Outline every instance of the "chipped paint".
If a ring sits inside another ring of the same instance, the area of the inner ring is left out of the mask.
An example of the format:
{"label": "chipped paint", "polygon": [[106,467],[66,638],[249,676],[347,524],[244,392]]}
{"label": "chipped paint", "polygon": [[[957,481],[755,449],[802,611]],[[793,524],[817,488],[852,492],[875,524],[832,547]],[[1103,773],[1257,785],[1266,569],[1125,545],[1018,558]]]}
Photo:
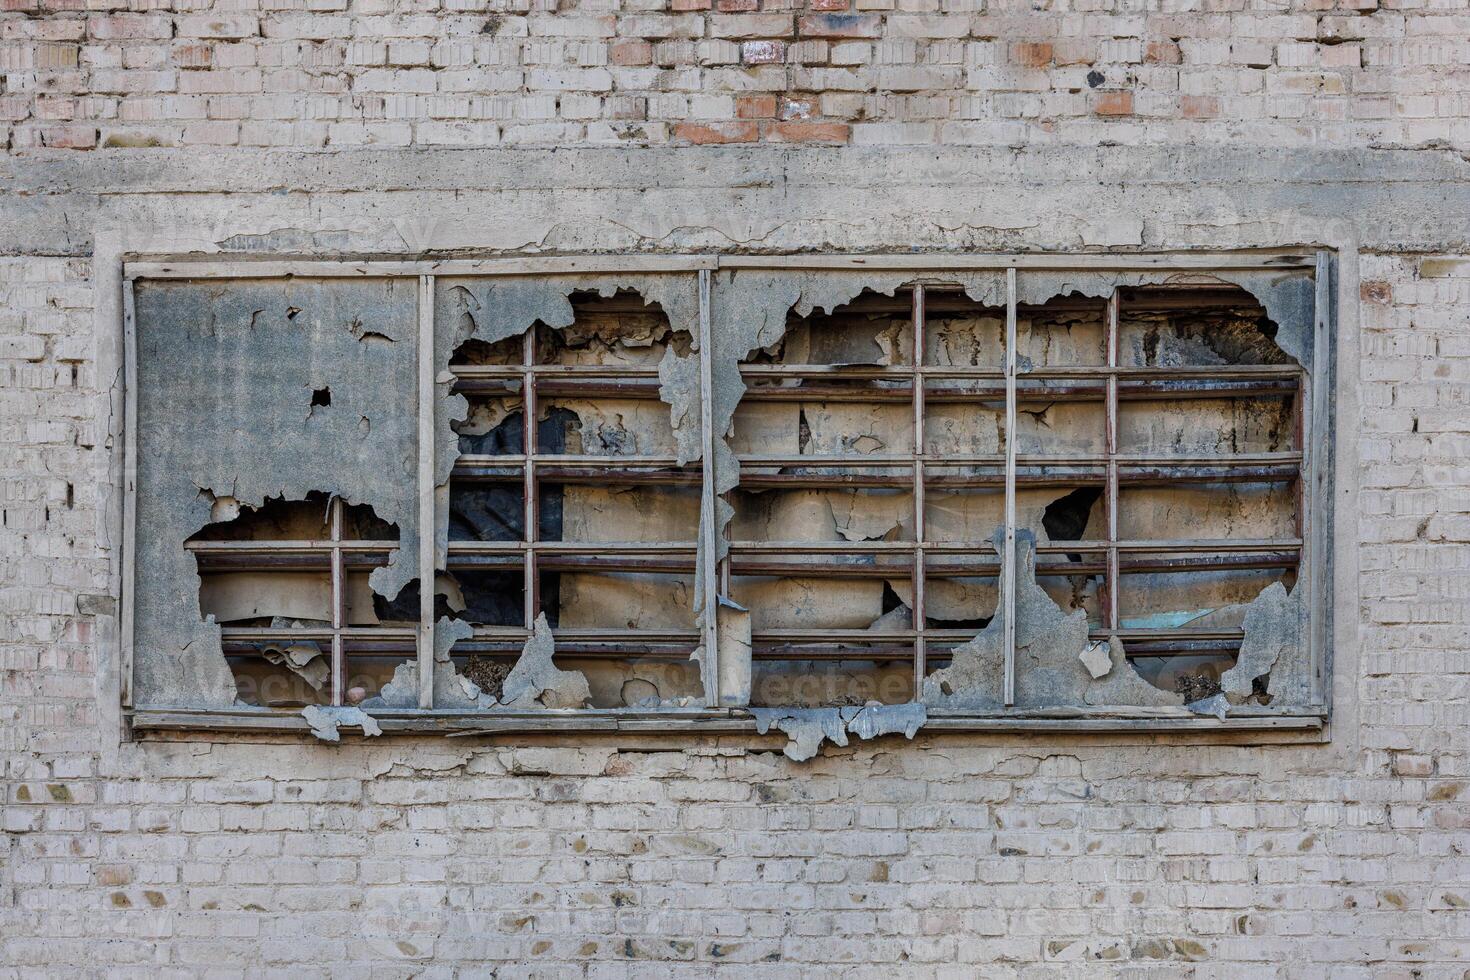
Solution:
{"label": "chipped paint", "polygon": [[323,741],[332,742],[340,742],[339,728],[343,726],[360,727],[365,738],[382,735],[382,729],[374,718],[359,707],[338,707],[311,705],[303,709],[301,713],[310,727],[311,734]]}
{"label": "chipped paint", "polygon": [[755,707],[748,709],[755,719],[758,734],[767,734],[773,727],[791,737],[782,752],[793,761],[805,761],[815,757],[824,741],[829,741],[838,746],[847,746],[849,732],[864,740],[882,735],[902,733],[911,740],[927,720],[927,710],[922,703],[910,703],[891,705],[871,702],[862,706],[804,708],[782,707],[775,708]]}

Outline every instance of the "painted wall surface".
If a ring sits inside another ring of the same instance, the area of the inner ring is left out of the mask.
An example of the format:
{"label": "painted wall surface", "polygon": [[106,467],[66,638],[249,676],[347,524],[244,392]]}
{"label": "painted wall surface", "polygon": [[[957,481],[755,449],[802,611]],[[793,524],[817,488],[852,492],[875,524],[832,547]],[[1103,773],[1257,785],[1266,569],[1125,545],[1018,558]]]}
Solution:
{"label": "painted wall surface", "polygon": [[[0,975],[408,975],[695,976],[730,968],[772,975],[1463,977],[1470,954],[1470,212],[1470,13],[1451,3],[1174,4],[1168,13],[1058,6],[823,0],[808,7],[740,0],[523,8],[362,3],[70,6],[16,0],[0,16],[0,485]],[[1264,744],[1260,736],[943,735],[859,742],[798,765],[781,755],[782,737],[347,738],[337,747],[283,736],[123,739],[117,665],[121,456],[121,262],[128,253],[402,254],[500,251],[1213,249],[1322,245],[1340,251],[1332,727],[1324,744]]]}

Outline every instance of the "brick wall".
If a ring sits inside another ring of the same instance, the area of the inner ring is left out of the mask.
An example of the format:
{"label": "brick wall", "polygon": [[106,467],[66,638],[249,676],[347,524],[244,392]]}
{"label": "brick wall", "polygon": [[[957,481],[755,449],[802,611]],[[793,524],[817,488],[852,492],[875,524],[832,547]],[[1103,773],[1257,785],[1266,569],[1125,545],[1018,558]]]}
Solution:
{"label": "brick wall", "polygon": [[[0,112],[11,152],[0,163],[0,898],[0,974],[241,975],[475,975],[704,976],[723,964],[773,975],[1082,977],[1120,969],[1135,977],[1464,978],[1470,955],[1470,307],[1466,12],[1449,4],[1172,4],[1171,12],[819,4],[800,10],[740,1],[695,8],[506,10],[386,4],[122,8],[0,0]],[[457,248],[922,248],[1233,247],[1316,242],[1339,219],[1359,236],[1347,411],[1337,419],[1347,464],[1339,565],[1358,568],[1339,596],[1335,718],[1330,745],[1271,746],[1182,738],[930,735],[865,743],[795,766],[772,739],[592,739],[513,745],[488,739],[392,739],[332,746],[270,737],[119,742],[114,675],[117,265],[126,248],[407,251],[428,245]],[[763,146],[810,141],[1000,143],[992,149]],[[522,145],[615,142],[602,157]],[[756,144],[661,150],[640,144],[730,139]],[[483,157],[426,145],[512,145]],[[251,152],[252,145],[328,149],[328,153]]]}
{"label": "brick wall", "polygon": [[0,7],[0,131],[12,150],[188,146],[329,147],[431,145],[812,142],[845,144],[1006,143],[1069,140],[1163,141],[1205,139],[1278,143],[1338,142],[1415,145],[1443,139],[1464,146],[1470,109],[1470,16],[1462,3],[1413,0],[1316,0],[1044,5],[1014,0],[633,0],[463,0],[405,5],[383,0],[224,0],[218,1],[6,0]]}
{"label": "brick wall", "polygon": [[1361,455],[1362,673],[1339,679],[1357,701],[1357,721],[1333,749],[1170,744],[1149,747],[1110,739],[935,737],[861,745],[797,767],[767,745],[736,740],[520,747],[415,739],[350,746],[190,741],[127,745],[116,762],[100,761],[109,731],[94,695],[94,615],[109,612],[106,557],[95,531],[103,400],[93,362],[87,260],[56,258],[0,261],[5,454],[0,609],[4,635],[0,730],[6,765],[0,868],[0,971],[116,968],[156,974],[331,972],[349,965],[387,975],[501,963],[503,975],[703,975],[717,965],[758,963],[777,975],[869,971],[1036,976],[1089,976],[1099,963],[1134,965],[1141,976],[1460,977],[1470,948],[1470,741],[1465,734],[1470,508],[1464,459],[1470,434],[1470,261],[1368,254],[1362,259]]}

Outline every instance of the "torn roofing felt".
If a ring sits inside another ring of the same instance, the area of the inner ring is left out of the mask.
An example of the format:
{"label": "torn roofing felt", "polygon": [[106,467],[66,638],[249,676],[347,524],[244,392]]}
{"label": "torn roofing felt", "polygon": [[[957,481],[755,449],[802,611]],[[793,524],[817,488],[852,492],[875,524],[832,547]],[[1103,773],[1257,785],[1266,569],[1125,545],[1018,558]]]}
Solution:
{"label": "torn roofing felt", "polygon": [[[372,508],[376,516],[399,527],[401,547],[370,577],[373,590],[390,599],[414,576],[417,563],[415,370],[416,281],[415,280],[258,280],[136,283],[137,376],[131,390],[137,406],[137,522],[135,571],[135,701],[141,705],[229,706],[236,702],[236,683],[221,650],[219,626],[201,618],[197,566],[183,542],[211,521],[212,499],[228,496],[249,507],[261,507],[269,496],[298,500],[315,490]],[[331,388],[331,405],[311,405],[315,391]]]}
{"label": "torn roofing felt", "polygon": [[[1075,272],[1027,271],[1017,277],[1017,304],[1027,306],[1042,305],[1052,298],[1075,294],[1107,300],[1117,288],[1153,286],[1231,284],[1241,287],[1259,302],[1276,326],[1275,343],[1289,356],[1309,371],[1313,369],[1312,361],[1315,319],[1315,279],[1312,269],[1190,272],[1167,271],[1121,272]],[[1005,298],[1002,292],[999,302],[1003,305]]]}
{"label": "torn roofing felt", "polygon": [[[1110,641],[1106,654],[1089,646],[1087,616],[1083,609],[1065,613],[1036,582],[1035,535],[1030,529],[1018,528],[1015,535],[1015,708],[1043,708],[1087,705],[1145,707],[1180,706],[1182,698],[1154,687],[1141,678],[1127,661],[1121,642]],[[999,709],[1004,706],[1004,610],[999,610],[989,623],[967,643],[954,649],[951,665],[924,678],[922,700],[929,708],[962,711]],[[992,542],[997,554],[1003,550],[1004,528],[997,530]]]}
{"label": "torn roofing felt", "polygon": [[[667,404],[679,464],[700,460],[702,441],[699,377],[700,295],[697,275],[686,273],[662,274],[578,275],[551,277],[441,277],[436,280],[434,301],[435,341],[435,491],[436,497],[435,568],[446,569],[449,526],[457,507],[502,509],[510,500],[492,489],[471,491],[479,496],[452,506],[448,482],[463,446],[455,425],[469,418],[470,401],[453,391],[455,378],[448,365],[462,346],[471,341],[492,344],[520,336],[540,324],[557,331],[573,327],[577,316],[570,297],[580,291],[610,298],[625,290],[634,290],[648,305],[657,304],[667,318],[670,332],[687,332],[692,346],[688,354],[679,356],[670,342],[658,367],[661,400]],[[536,420],[536,432],[540,446],[558,430],[555,419]],[[522,515],[507,519],[507,539],[519,539],[524,533]],[[523,441],[525,424],[523,416],[501,424],[519,427],[520,433],[505,433]],[[540,521],[546,523],[545,503],[557,508],[556,521],[560,521],[560,497],[544,501]],[[492,453],[496,448],[482,439],[475,449]],[[554,451],[565,451],[558,434]],[[442,669],[455,670],[451,659]],[[513,497],[519,511],[520,491]]]}
{"label": "torn roofing felt", "polygon": [[[735,515],[725,496],[739,485],[739,463],[729,441],[736,410],[747,388],[741,377],[740,365],[760,349],[774,345],[786,335],[789,315],[806,316],[819,309],[830,313],[868,290],[890,296],[904,285],[920,278],[912,272],[885,272],[873,270],[810,271],[796,270],[769,271],[746,270],[717,273],[714,278],[712,303],[711,402],[714,457],[717,559],[725,556],[728,546],[723,533]],[[957,282],[973,300],[984,305],[1005,304],[1005,276],[991,271],[943,276],[945,282]]]}

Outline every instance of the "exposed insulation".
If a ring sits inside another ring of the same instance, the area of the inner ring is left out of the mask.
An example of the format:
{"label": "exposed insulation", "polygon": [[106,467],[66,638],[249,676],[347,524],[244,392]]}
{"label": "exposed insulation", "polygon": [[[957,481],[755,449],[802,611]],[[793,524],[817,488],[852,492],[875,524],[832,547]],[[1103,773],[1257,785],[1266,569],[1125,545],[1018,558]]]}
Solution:
{"label": "exposed insulation", "polygon": [[[229,517],[236,506],[261,508],[270,497],[303,500],[313,491],[371,507],[378,517],[401,528],[400,547],[370,576],[374,591],[391,598],[416,574],[416,423],[407,406],[415,404],[415,282],[384,280],[243,280],[228,282],[144,281],[135,285],[138,445],[134,617],[134,700],[139,705],[231,706],[236,700],[236,683],[221,651],[218,625],[200,617],[195,560],[182,543],[217,517]],[[331,406],[312,407],[313,391],[330,386]],[[223,496],[231,503],[216,512],[215,501]]]}
{"label": "exposed insulation", "polygon": [[695,542],[698,531],[700,501],[697,490],[650,486],[612,486],[569,484],[562,490],[562,515],[561,540],[572,542]]}
{"label": "exposed insulation", "polygon": [[692,598],[690,594],[693,584],[692,574],[683,576],[626,572],[564,573],[560,575],[559,616],[558,627],[569,628],[688,629],[693,628]]}
{"label": "exposed insulation", "polygon": [[732,599],[751,611],[753,631],[758,632],[780,629],[866,629],[882,615],[883,580],[870,578],[837,580],[806,577],[737,577],[732,584]]}

